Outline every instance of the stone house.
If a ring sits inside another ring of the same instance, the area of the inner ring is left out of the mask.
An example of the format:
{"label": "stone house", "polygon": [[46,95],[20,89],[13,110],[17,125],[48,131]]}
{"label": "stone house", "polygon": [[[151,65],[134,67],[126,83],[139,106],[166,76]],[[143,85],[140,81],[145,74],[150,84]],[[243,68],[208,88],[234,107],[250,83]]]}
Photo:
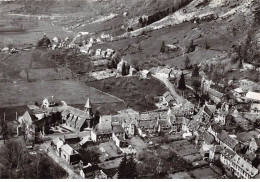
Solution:
{"label": "stone house", "polygon": [[75,164],[79,162],[79,153],[67,144],[63,145],[60,148],[60,154],[61,158],[65,160],[67,163],[71,164]]}

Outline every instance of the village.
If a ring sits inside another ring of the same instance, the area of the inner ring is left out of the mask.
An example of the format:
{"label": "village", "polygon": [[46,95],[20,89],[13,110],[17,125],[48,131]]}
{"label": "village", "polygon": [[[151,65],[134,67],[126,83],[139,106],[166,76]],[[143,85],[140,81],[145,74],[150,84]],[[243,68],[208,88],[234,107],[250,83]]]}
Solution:
{"label": "village", "polygon": [[[159,97],[156,110],[144,112],[136,111],[131,108],[119,111],[115,114],[103,115],[97,111],[93,110],[91,100],[86,97],[86,103],[83,110],[67,105],[65,101],[59,100],[52,96],[43,98],[42,103],[28,106],[28,110],[21,116],[17,117],[16,136],[23,136],[26,140],[27,149],[34,151],[35,146],[39,145],[41,150],[46,151],[51,158],[59,158],[71,168],[76,177],[94,179],[118,178],[120,162],[124,156],[132,156],[138,169],[141,165],[144,171],[140,170],[137,178],[153,177],[157,175],[165,177],[169,176],[178,178],[183,175],[187,178],[195,178],[202,174],[207,178],[258,178],[260,162],[258,153],[259,149],[260,128],[260,98],[259,85],[241,82],[238,87],[226,93],[222,93],[215,88],[217,84],[207,78],[204,72],[199,70],[199,66],[195,65],[192,70],[183,70],[167,67],[159,67],[146,70],[137,70],[122,58],[118,63],[111,63],[115,69],[111,68],[106,71],[92,72],[92,76],[96,74],[97,79],[105,79],[116,76],[130,77],[137,76],[141,79],[149,79],[154,78],[159,80],[164,84],[168,91]],[[161,160],[153,170],[146,166],[148,161],[145,155],[147,151],[156,153],[163,149],[157,158]],[[109,49],[103,53],[99,48],[94,55],[103,59],[112,57],[115,51]],[[183,166],[176,166],[174,156],[182,159]],[[185,84],[185,79],[190,80],[191,86]],[[194,80],[199,80],[199,84],[194,84]],[[169,168],[163,166],[168,162]],[[147,170],[154,171],[152,175]],[[47,39],[45,34],[43,40]],[[170,149],[170,153],[165,152]],[[206,175],[208,172],[212,176]]]}
{"label": "village", "polygon": [[[22,45],[8,43],[0,44],[0,93],[0,178],[120,179],[260,179],[260,72],[257,49],[253,46],[258,45],[255,24],[251,26],[253,33],[249,31],[240,35],[239,30],[231,27],[233,39],[229,42],[224,39],[219,42],[215,37],[217,30],[211,29],[211,22],[231,22],[233,16],[240,13],[237,9],[234,14],[220,12],[194,15],[210,4],[210,8],[241,8],[245,14],[253,3],[242,5],[223,3],[219,1],[209,2],[186,1],[178,3],[178,9],[174,6],[152,14],[139,16],[134,21],[129,10],[119,14],[110,13],[90,19],[82,18],[73,19],[47,16],[30,16],[30,20],[47,22],[53,26],[64,24],[62,28],[63,33],[52,32],[47,29],[33,32],[35,41]],[[168,27],[166,22],[171,21],[171,13],[180,18]],[[239,27],[246,27],[248,22],[241,19],[244,24]],[[242,41],[235,43],[237,34]],[[193,17],[185,11],[195,12]]]}

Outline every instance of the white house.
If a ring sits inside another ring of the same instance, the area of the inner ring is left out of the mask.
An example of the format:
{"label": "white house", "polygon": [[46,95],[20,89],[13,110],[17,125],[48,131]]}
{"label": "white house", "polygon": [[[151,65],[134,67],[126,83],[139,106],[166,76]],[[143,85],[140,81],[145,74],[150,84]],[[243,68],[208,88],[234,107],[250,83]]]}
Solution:
{"label": "white house", "polygon": [[147,70],[142,70],[140,73],[140,78],[146,79],[151,78],[151,72]]}
{"label": "white house", "polygon": [[172,71],[172,69],[168,68],[161,68],[163,69],[158,68],[156,71],[156,75],[163,78],[168,78],[166,79],[170,78],[170,75]]}

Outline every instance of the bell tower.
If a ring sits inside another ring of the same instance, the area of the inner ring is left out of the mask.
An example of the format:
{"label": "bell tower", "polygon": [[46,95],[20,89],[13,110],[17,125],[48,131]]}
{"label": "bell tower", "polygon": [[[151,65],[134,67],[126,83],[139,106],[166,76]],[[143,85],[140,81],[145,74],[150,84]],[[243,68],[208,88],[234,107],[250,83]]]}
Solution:
{"label": "bell tower", "polygon": [[92,109],[92,105],[89,98],[88,99],[85,105],[85,112],[87,112],[91,117],[93,114]]}

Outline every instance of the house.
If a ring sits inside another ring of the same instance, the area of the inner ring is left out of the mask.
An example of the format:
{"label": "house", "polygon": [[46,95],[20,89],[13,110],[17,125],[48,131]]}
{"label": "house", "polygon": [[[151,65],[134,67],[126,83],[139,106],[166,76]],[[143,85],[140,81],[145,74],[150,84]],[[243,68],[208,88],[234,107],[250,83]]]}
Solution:
{"label": "house", "polygon": [[260,103],[260,93],[254,92],[249,91],[246,95],[245,98],[251,101],[252,102]]}
{"label": "house", "polygon": [[209,160],[214,161],[219,161],[220,159],[221,152],[223,149],[220,145],[216,145],[211,148],[210,149],[209,156]]}
{"label": "house", "polygon": [[114,142],[102,142],[104,143],[100,143],[99,145],[100,151],[104,154],[101,157],[103,156],[104,160],[109,160],[111,158],[116,158],[122,153],[120,149],[118,148]]}
{"label": "house", "polygon": [[111,118],[111,123],[117,122],[121,124],[124,129],[125,133],[128,137],[130,136],[134,136],[136,133],[136,129],[137,123],[140,117],[139,113],[120,113],[119,115],[107,116]]}
{"label": "house", "polygon": [[248,132],[241,132],[237,134],[237,138],[236,139],[241,143],[242,143],[243,146],[249,146],[250,143],[252,139],[254,139],[253,135],[252,135]]}
{"label": "house", "polygon": [[106,120],[102,119],[102,115],[100,118],[100,122],[95,126],[93,130],[91,130],[91,137],[92,141],[100,143],[110,141],[112,138],[112,132],[113,134],[112,129],[111,122],[108,120]]}
{"label": "house", "polygon": [[115,52],[116,51],[112,49],[108,49],[107,48],[106,53],[107,51],[106,58],[111,58],[112,56]]}
{"label": "house", "polygon": [[168,119],[168,120],[171,124],[171,132],[170,130],[169,134],[177,134],[182,132],[183,125],[186,123],[186,118],[184,117],[180,117],[170,116]]}
{"label": "house", "polygon": [[156,75],[162,78],[164,78],[169,79],[172,71],[172,69],[168,68],[164,67],[166,68],[162,68],[158,67],[156,71]]}
{"label": "house", "polygon": [[231,166],[230,166],[234,174],[237,178],[244,179],[250,179],[257,175],[259,171],[259,170],[254,167],[254,166],[237,154],[235,154],[234,157],[232,157],[230,161],[231,161]]}
{"label": "house", "polygon": [[112,137],[112,138],[118,148],[127,147],[128,146],[128,142],[122,137],[120,136],[116,136],[113,132]]}
{"label": "house", "polygon": [[151,72],[147,70],[144,70],[140,71],[140,78],[145,79],[150,79],[152,76]]}
{"label": "house", "polygon": [[42,102],[42,108],[48,108],[56,105],[56,103],[53,96],[51,97],[45,97]]}
{"label": "house", "polygon": [[249,143],[248,151],[249,150],[251,152],[255,153],[260,147],[260,142],[259,138],[256,139],[254,138],[253,137]]}
{"label": "house", "polygon": [[232,150],[228,148],[223,148],[222,146],[223,150],[219,153],[221,153],[220,158],[221,163],[226,167],[226,168],[231,169],[232,165],[231,159],[237,154]]}
{"label": "house", "polygon": [[221,145],[224,149],[228,148],[228,149],[236,151],[240,149],[239,142],[239,141],[234,138],[233,138],[229,135],[228,134],[225,130],[222,130],[221,133],[220,132],[217,136],[217,138],[215,138],[218,143],[220,143],[220,147]]}
{"label": "house", "polygon": [[163,96],[163,102],[167,104],[167,106],[170,106],[168,107],[172,106],[173,106],[173,105],[175,101],[175,100],[172,95],[169,91],[168,91],[164,93]]}
{"label": "house", "polygon": [[51,145],[54,149],[58,156],[61,156],[61,148],[64,144],[65,142],[61,139],[58,137],[54,138],[51,142]]}
{"label": "house", "polygon": [[260,89],[260,85],[259,84],[252,81],[245,79],[241,79],[243,80],[239,80],[239,87],[244,90],[247,91],[258,90]]}
{"label": "house", "polygon": [[221,107],[221,108],[218,109],[215,113],[215,114],[214,118],[216,123],[218,123],[223,126],[223,124],[224,126],[226,122],[226,118],[229,113],[229,106],[225,103],[223,103]]}
{"label": "house", "polygon": [[224,94],[212,88],[209,88],[208,91],[209,96],[212,101],[217,104],[220,102],[221,102],[222,98],[223,98]]}
{"label": "house", "polygon": [[175,45],[171,44],[166,44],[165,46],[165,50],[166,52],[170,52],[178,50],[179,47]]}
{"label": "house", "polygon": [[214,114],[216,110],[216,106],[215,105],[211,105],[205,104],[203,108],[202,115],[205,120],[205,122],[209,122],[210,119],[212,119]]}
{"label": "house", "polygon": [[159,132],[168,133],[171,131],[171,122],[169,120],[165,119],[158,119],[157,122],[157,129],[158,127],[157,131]]}
{"label": "house", "polygon": [[60,154],[62,155],[60,155],[62,159],[64,159],[67,163],[71,164],[75,164],[79,162],[79,153],[67,144],[63,145],[60,148]]}
{"label": "house", "polygon": [[233,90],[233,93],[234,97],[241,98],[245,97],[246,93],[245,91],[240,88],[237,88]]}
{"label": "house", "polygon": [[[39,131],[42,137],[43,135],[44,137],[44,125],[45,121],[44,117],[40,119],[35,116],[31,111],[26,111],[23,115],[18,118],[18,121],[19,125],[17,126],[17,130],[20,131],[23,131],[28,140],[30,140],[34,141],[36,135],[38,136]],[[18,132],[20,133],[22,132]]]}
{"label": "house", "polygon": [[260,113],[260,104],[254,103],[252,103],[250,107],[250,112],[253,113]]}
{"label": "house", "polygon": [[214,136],[215,139],[219,133],[220,134],[221,133],[223,129],[219,124],[215,123],[214,123],[210,125],[207,130],[212,136]]}
{"label": "house", "polygon": [[155,119],[148,119],[146,120],[139,120],[137,126],[137,131],[139,135],[139,136],[144,137],[150,134],[154,134],[157,130],[156,131],[157,124]]}
{"label": "house", "polygon": [[128,62],[122,59],[117,65],[117,73],[121,74],[122,72],[123,64],[125,64],[125,66],[128,65]]}
{"label": "house", "polygon": [[85,179],[107,179],[107,176],[101,169],[98,165],[92,165],[89,163],[88,165],[83,167],[80,171],[80,176]]}
{"label": "house", "polygon": [[84,131],[82,130],[91,128],[94,120],[94,116],[92,110],[92,106],[89,99],[88,99],[85,105],[85,110],[83,111],[79,109],[69,106],[61,113],[63,123],[67,124],[65,125],[72,128],[76,130],[77,131]]}
{"label": "house", "polygon": [[91,140],[91,136],[87,136],[83,137],[83,138],[79,143],[79,144],[81,147],[81,148],[85,149],[83,148],[89,147],[94,145],[93,141]]}
{"label": "house", "polygon": [[101,56],[102,58],[106,58],[107,53],[106,50],[102,50],[101,52]]}
{"label": "house", "polygon": [[97,49],[95,53],[96,56],[101,56],[101,52],[102,50],[101,49]]}
{"label": "house", "polygon": [[132,76],[136,75],[137,74],[137,70],[135,68],[131,67],[130,67],[129,71],[129,75]]}
{"label": "house", "polygon": [[125,140],[125,131],[121,124],[119,123],[114,122],[112,123],[111,124],[112,132],[114,135],[115,136],[121,139]]}

